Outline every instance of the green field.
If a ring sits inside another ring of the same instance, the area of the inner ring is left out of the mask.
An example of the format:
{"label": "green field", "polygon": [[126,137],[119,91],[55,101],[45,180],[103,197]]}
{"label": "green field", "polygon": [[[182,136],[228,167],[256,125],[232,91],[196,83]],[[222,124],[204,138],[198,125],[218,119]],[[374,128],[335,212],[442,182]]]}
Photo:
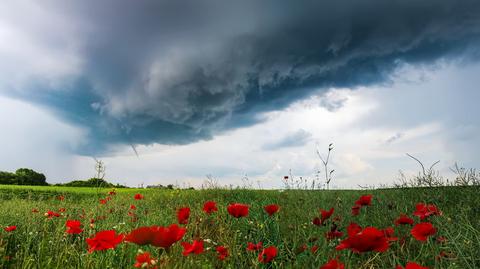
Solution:
{"label": "green field", "polygon": [[[108,189],[56,187],[0,186],[0,223],[2,227],[16,225],[17,229],[12,232],[0,231],[0,268],[132,268],[139,249],[150,252],[158,260],[159,268],[318,268],[332,258],[337,257],[348,268],[394,268],[399,264],[404,265],[411,260],[429,268],[480,268],[480,187],[450,187],[405,189],[308,191],[304,190],[176,190],[118,189],[112,200],[102,205],[98,200],[107,197]],[[156,225],[167,226],[177,222],[176,210],[181,207],[191,207],[191,213],[185,235],[181,241],[204,240],[204,253],[183,257],[180,242],[175,243],[168,251],[151,246],[140,246],[125,242],[112,249],[90,253],[85,239],[102,230],[115,230],[120,233],[128,233],[137,227]],[[334,250],[342,239],[326,240],[325,233],[330,230],[331,220],[324,226],[314,226],[311,219],[320,215],[319,208],[328,209],[332,207],[336,208],[332,218],[336,216],[339,230],[346,233],[346,227],[353,221],[363,227],[372,226],[379,228],[395,227],[395,237],[406,237],[402,245],[399,240],[391,242],[388,251],[356,254],[348,250]],[[427,218],[437,229],[437,233],[425,242],[416,241],[409,233],[411,226],[394,226],[394,220],[402,213],[408,214],[418,223],[420,219],[412,216],[416,204],[421,202],[436,205],[444,214]],[[277,246],[278,254],[271,263],[263,264],[257,260],[258,252],[246,251],[247,242],[260,242],[265,246]],[[244,218],[234,218],[227,213],[226,206],[232,203],[244,203],[250,205],[249,216]],[[360,215],[352,216],[351,207],[362,194],[373,194],[372,204],[361,209]],[[84,231],[78,235],[65,234],[65,223],[68,218],[82,221]],[[219,211],[208,216],[202,211],[203,203],[209,200],[216,201]],[[280,205],[280,212],[270,217],[263,211],[263,206],[274,203]],[[215,251],[217,245],[227,246],[230,255],[224,260],[219,260]],[[48,218],[43,214],[49,210],[58,212],[61,207],[65,209],[58,218]],[[146,196],[143,200],[132,199],[137,192]],[[442,243],[436,242],[438,237],[447,239]],[[315,254],[311,250],[313,246],[319,247]],[[95,219],[94,225],[90,226],[90,219]],[[127,213],[134,212],[136,219]],[[59,195],[64,196],[64,200],[57,199]],[[38,213],[31,212],[33,208],[38,209]],[[436,258],[441,252],[445,254],[440,258]],[[129,208],[135,204],[135,211]],[[305,244],[306,250],[300,251]]]}

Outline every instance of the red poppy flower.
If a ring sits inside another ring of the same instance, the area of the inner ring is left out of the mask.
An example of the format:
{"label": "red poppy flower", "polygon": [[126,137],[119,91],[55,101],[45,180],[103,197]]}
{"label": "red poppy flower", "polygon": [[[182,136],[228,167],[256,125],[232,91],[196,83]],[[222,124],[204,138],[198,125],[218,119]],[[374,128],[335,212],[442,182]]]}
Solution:
{"label": "red poppy flower", "polygon": [[217,248],[216,246],[216,251],[218,254],[218,256],[217,256],[219,260],[223,260],[229,256],[228,249],[224,246],[218,246]]}
{"label": "red poppy flower", "polygon": [[99,200],[100,204],[106,204],[107,202],[107,200],[105,199],[101,199]]}
{"label": "red poppy flower", "polygon": [[249,206],[245,204],[235,203],[231,204],[227,207],[227,209],[228,213],[234,217],[237,218],[244,217],[248,216],[249,210]]}
{"label": "red poppy flower", "polygon": [[419,223],[414,226],[411,230],[411,233],[414,238],[420,241],[425,241],[429,238],[428,237],[433,235],[436,233],[436,229],[431,223],[425,222],[423,223]]}
{"label": "red poppy flower", "polygon": [[272,204],[265,206],[264,209],[267,213],[270,217],[271,216],[277,212],[281,208],[277,205],[275,204]]}
{"label": "red poppy flower", "polygon": [[258,244],[251,243],[253,242],[248,242],[247,245],[247,250],[250,251],[256,251],[262,249],[262,247],[263,243],[261,242],[256,243]]}
{"label": "red poppy flower", "polygon": [[109,190],[108,195],[116,195],[116,191],[114,190],[110,191]]}
{"label": "red poppy flower", "polygon": [[432,215],[442,215],[442,213],[435,205],[431,204],[425,205],[427,204],[422,203],[418,203],[416,206],[416,211],[412,214],[416,216],[417,216],[422,220]]}
{"label": "red poppy flower", "polygon": [[336,248],[337,250],[350,249],[356,253],[371,251],[382,252],[386,251],[389,247],[388,241],[386,237],[384,232],[374,227],[368,227],[353,235],[353,229],[349,229],[348,233],[349,237],[341,242]]}
{"label": "red poppy flower", "polygon": [[65,225],[66,225],[67,228],[66,233],[73,234],[78,234],[82,232],[83,231],[81,228],[81,222],[77,220],[67,220]]}
{"label": "red poppy flower", "polygon": [[60,214],[52,211],[50,210],[48,210],[45,214],[46,217],[51,218],[56,217],[60,217]]}
{"label": "red poppy flower", "polygon": [[268,263],[270,262],[277,256],[278,252],[277,248],[274,246],[270,246],[268,247],[263,249],[259,255],[258,257],[258,261],[262,263]]}
{"label": "red poppy flower", "polygon": [[177,212],[177,219],[180,225],[181,224],[186,224],[188,223],[188,219],[190,215],[190,208],[186,207],[182,208],[180,208]]}
{"label": "red poppy flower", "polygon": [[61,212],[65,212],[66,210],[66,208],[59,208],[59,210],[57,211]]}
{"label": "red poppy flower", "polygon": [[136,262],[134,265],[135,268],[151,268],[151,266],[155,266],[157,260],[154,259],[149,252],[143,252],[145,253],[138,254],[136,257]]}
{"label": "red poppy flower", "polygon": [[17,228],[18,227],[14,225],[12,226],[8,226],[3,229],[7,232],[11,232],[16,230]]}
{"label": "red poppy flower", "polygon": [[30,211],[33,213],[39,213],[39,210],[35,208],[34,208]]}
{"label": "red poppy flower", "polygon": [[401,214],[400,217],[395,220],[395,225],[412,225],[414,222],[414,220],[406,215],[405,214]]}
{"label": "red poppy flower", "polygon": [[386,237],[388,241],[397,241],[398,239],[398,237],[395,237],[394,234],[395,232],[393,228],[392,227],[388,227],[388,228],[381,230],[384,232],[385,236]]}
{"label": "red poppy flower", "polygon": [[331,260],[319,268],[322,269],[343,269],[345,268],[344,264],[339,261],[336,259],[331,259]]}
{"label": "red poppy flower", "polygon": [[182,242],[181,245],[183,246],[184,250],[182,253],[183,256],[187,256],[192,253],[197,255],[203,252],[204,251],[203,240],[197,241],[198,240],[193,240],[192,244],[191,244],[187,242]]}
{"label": "red poppy flower", "polygon": [[359,214],[361,207],[360,205],[356,205],[351,208],[352,212],[353,217],[354,216],[359,215]]}
{"label": "red poppy flower", "polygon": [[141,194],[135,194],[134,197],[135,200],[140,200],[144,199],[144,196]]}
{"label": "red poppy flower", "polygon": [[214,212],[218,211],[218,209],[215,202],[213,201],[208,201],[204,203],[203,210],[205,212],[208,214],[210,214]]}
{"label": "red poppy flower", "polygon": [[62,201],[66,198],[62,195],[60,195],[56,197],[57,200]]}
{"label": "red poppy flower", "polygon": [[312,254],[314,254],[318,251],[319,247],[320,246],[315,245],[313,246],[312,246],[310,250]]}
{"label": "red poppy flower", "polygon": [[158,226],[152,226],[153,234],[154,232],[154,237],[151,243],[152,245],[157,247],[168,248],[176,242],[182,239],[187,229],[179,227],[177,224],[173,224],[168,227]]}
{"label": "red poppy flower", "polygon": [[150,227],[140,227],[138,228],[133,230],[127,235],[126,235],[124,240],[130,242],[134,243],[138,245],[143,245],[150,244],[152,241],[154,236],[154,232],[152,228]]}
{"label": "red poppy flower", "polygon": [[331,240],[337,238],[339,238],[343,236],[343,232],[341,232],[336,230],[334,231],[330,231],[326,233],[326,238],[327,240]]}
{"label": "red poppy flower", "polygon": [[333,206],[331,209],[327,211],[322,209],[320,209],[321,215],[321,222],[322,224],[328,219],[331,217],[334,211],[334,210]]}
{"label": "red poppy flower", "polygon": [[122,242],[123,238],[123,237],[122,233],[117,235],[115,231],[113,230],[106,230],[96,233],[96,235],[92,238],[87,238],[86,241],[87,243],[90,247],[88,251],[90,254],[94,251],[101,250],[114,249],[118,244]]}
{"label": "red poppy flower", "polygon": [[408,262],[410,263],[407,263],[405,267],[403,267],[399,265],[395,268],[398,269],[429,269],[428,267],[424,267],[419,265],[419,264],[412,262]]}
{"label": "red poppy flower", "polygon": [[352,237],[361,232],[362,231],[362,227],[355,223],[350,223],[348,227],[347,228],[347,233],[349,237]]}
{"label": "red poppy flower", "polygon": [[355,203],[356,205],[363,206],[367,206],[371,205],[371,202],[373,195],[369,194],[370,195],[364,195],[359,198]]}
{"label": "red poppy flower", "polygon": [[136,210],[136,206],[134,205],[130,205],[130,209],[132,210]]}
{"label": "red poppy flower", "polygon": [[319,217],[315,217],[312,221],[312,225],[313,224],[317,226],[321,226],[322,224],[321,219]]}

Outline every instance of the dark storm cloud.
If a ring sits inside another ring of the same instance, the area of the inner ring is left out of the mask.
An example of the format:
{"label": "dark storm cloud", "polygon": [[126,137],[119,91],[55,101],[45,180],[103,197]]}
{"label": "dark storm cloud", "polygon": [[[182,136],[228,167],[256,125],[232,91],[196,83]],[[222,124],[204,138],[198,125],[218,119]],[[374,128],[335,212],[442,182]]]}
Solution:
{"label": "dark storm cloud", "polygon": [[65,89],[41,90],[24,97],[48,106],[70,121],[86,127],[90,132],[90,146],[79,150],[84,153],[105,150],[105,146],[111,144],[184,144],[205,139],[225,130],[251,125],[261,120],[257,113],[285,108],[289,104],[314,92],[332,87],[356,87],[388,82],[392,72],[403,64],[433,64],[436,60],[465,57],[467,53],[479,53],[475,49],[480,43],[480,1],[412,0],[393,1],[367,0],[362,1],[238,1],[231,3],[227,1],[81,1],[73,6],[57,7],[57,11],[68,15],[77,29],[82,67],[75,82]]}

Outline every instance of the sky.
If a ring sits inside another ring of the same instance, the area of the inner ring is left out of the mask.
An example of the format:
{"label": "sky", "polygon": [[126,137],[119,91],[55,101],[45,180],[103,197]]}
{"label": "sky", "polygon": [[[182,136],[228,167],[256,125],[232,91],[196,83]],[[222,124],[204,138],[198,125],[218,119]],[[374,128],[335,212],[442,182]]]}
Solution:
{"label": "sky", "polygon": [[480,147],[478,110],[480,77],[480,2],[472,0],[458,1],[436,0],[412,1],[305,1],[300,4],[286,1],[244,1],[233,3],[222,1],[48,1],[7,0],[0,13],[0,171],[13,171],[21,167],[28,167],[44,173],[51,184],[94,177],[94,157],[105,162],[107,180],[130,186],[161,184],[200,187],[209,174],[222,185],[249,185],[262,188],[281,188],[283,175],[313,179],[322,165],[315,151],[325,154],[330,143],[334,144],[330,166],[334,170],[332,188],[347,188],[391,184],[399,177],[399,169],[411,176],[419,171],[418,164],[405,155],[412,154],[428,164],[441,160],[436,167],[445,177],[453,177],[449,168],[456,162],[465,167],[480,168],[478,153]]}

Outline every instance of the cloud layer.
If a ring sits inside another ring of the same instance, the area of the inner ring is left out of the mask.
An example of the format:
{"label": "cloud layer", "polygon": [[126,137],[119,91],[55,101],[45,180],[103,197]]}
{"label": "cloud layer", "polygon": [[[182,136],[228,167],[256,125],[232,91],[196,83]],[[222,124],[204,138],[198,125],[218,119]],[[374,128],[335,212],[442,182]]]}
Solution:
{"label": "cloud layer", "polygon": [[[390,82],[392,72],[406,64],[415,65],[431,64],[441,59],[457,59],[465,56],[476,57],[480,43],[480,2],[472,0],[458,1],[384,1],[374,0],[355,2],[345,0],[332,3],[321,1],[306,1],[301,3],[270,1],[243,1],[233,4],[222,1],[82,1],[74,4],[61,1],[47,1],[42,6],[30,1],[11,1],[1,13],[0,36],[11,41],[0,46],[0,58],[9,60],[0,62],[0,92],[45,106],[61,117],[85,129],[90,139],[76,150],[82,154],[104,153],[114,144],[185,144],[207,139],[231,129],[254,124],[262,120],[261,113],[284,108],[296,101],[325,89],[343,87],[353,88]],[[336,110],[344,101],[326,102]]]}

